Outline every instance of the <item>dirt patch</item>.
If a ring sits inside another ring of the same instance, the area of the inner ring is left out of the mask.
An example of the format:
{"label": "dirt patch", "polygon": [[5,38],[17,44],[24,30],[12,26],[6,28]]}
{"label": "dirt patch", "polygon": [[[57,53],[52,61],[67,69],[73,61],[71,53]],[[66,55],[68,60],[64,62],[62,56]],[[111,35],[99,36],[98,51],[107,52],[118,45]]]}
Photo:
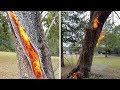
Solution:
{"label": "dirt patch", "polygon": [[[93,65],[91,71],[89,80],[90,79],[120,79],[120,72],[115,70],[113,70],[111,69],[110,71],[106,71],[109,69],[108,66],[102,65]],[[61,69],[62,70],[61,77],[63,79],[65,79],[68,74],[75,66],[66,66]]]}
{"label": "dirt patch", "polygon": [[64,66],[66,67],[62,67],[61,70],[61,79],[65,79],[68,74],[75,66]]}

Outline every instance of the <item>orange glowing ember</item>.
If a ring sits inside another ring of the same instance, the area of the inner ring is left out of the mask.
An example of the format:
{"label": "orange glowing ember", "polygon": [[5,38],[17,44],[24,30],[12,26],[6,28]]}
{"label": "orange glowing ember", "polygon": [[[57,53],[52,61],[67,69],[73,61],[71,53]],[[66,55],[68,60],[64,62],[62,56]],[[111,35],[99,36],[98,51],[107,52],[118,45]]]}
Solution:
{"label": "orange glowing ember", "polygon": [[11,18],[14,22],[17,28],[18,28],[18,32],[20,36],[22,43],[25,49],[28,56],[29,56],[32,67],[34,74],[37,79],[43,79],[43,76],[40,63],[39,61],[39,57],[37,52],[33,46],[32,45],[28,37],[23,28],[20,24],[17,18],[17,17],[13,11],[7,11],[9,15],[10,18],[11,16]]}
{"label": "orange glowing ember", "polygon": [[100,34],[99,39],[98,37],[98,41],[96,45],[97,47],[98,45],[98,43],[104,38],[105,34],[105,32],[103,30]]}
{"label": "orange glowing ember", "polygon": [[93,26],[94,29],[98,28],[98,24],[100,23],[98,19],[98,17],[97,17],[94,19]]}
{"label": "orange glowing ember", "polygon": [[77,73],[73,73],[72,75],[72,79],[77,79]]}
{"label": "orange glowing ember", "polygon": [[80,71],[78,71],[74,73],[71,75],[72,80],[73,79],[78,79],[78,75],[81,74]]}

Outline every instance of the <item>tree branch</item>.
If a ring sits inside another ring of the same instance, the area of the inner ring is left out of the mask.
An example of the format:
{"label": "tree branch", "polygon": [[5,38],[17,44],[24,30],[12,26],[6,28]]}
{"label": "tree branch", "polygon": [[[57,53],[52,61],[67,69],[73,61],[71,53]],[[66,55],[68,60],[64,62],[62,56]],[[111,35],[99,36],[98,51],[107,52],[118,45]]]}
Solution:
{"label": "tree branch", "polygon": [[114,11],[118,18],[120,19],[120,16],[116,13],[118,12]]}
{"label": "tree branch", "polygon": [[46,32],[46,37],[47,37],[51,28],[52,27],[56,17],[57,17],[59,13],[57,13],[53,19],[47,31]]}

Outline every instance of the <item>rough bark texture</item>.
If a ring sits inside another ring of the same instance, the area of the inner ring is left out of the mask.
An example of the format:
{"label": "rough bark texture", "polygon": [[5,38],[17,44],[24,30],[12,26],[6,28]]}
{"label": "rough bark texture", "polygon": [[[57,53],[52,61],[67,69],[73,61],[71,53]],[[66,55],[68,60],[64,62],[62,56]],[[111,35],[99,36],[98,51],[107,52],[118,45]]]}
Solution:
{"label": "rough bark texture", "polygon": [[12,34],[13,45],[17,48],[15,48],[16,50],[18,61],[18,65],[19,63],[18,67],[20,71],[20,78],[23,79],[34,79],[34,74],[33,76],[32,70],[30,66],[30,63],[29,63],[27,58],[24,53],[20,44],[17,39],[17,37],[14,31],[14,29],[16,28],[12,27],[12,24],[9,17],[8,16],[7,14],[8,24],[10,29],[10,33]]}
{"label": "rough bark texture", "polygon": [[30,79],[34,78],[34,76],[32,72],[32,70],[26,56],[25,56],[21,47],[20,48],[20,43],[15,39],[17,38],[12,27],[11,26],[9,21],[9,26],[11,30],[10,29],[12,36],[13,44],[16,48],[14,49],[16,49],[17,57],[19,62],[17,63],[19,64],[18,67],[20,71],[20,78],[22,79],[26,79],[30,78]]}
{"label": "rough bark texture", "polygon": [[[42,67],[45,73],[46,78],[50,79],[54,78],[53,68],[52,67],[51,58],[47,44],[46,39],[44,33],[44,29],[43,31],[42,26],[40,20],[41,16],[39,12],[37,11],[15,11],[15,13],[17,16],[20,23],[26,32],[28,36],[32,43],[39,53],[38,53],[42,61],[41,60],[42,64],[43,67]],[[30,69],[30,64],[27,59],[25,55],[24,54],[23,50],[22,50],[20,46],[19,48],[19,43],[17,41],[17,48],[16,50],[18,55],[16,56],[18,56],[20,72],[21,78],[34,78],[33,74],[31,73],[33,73],[31,67]]]}
{"label": "rough bark texture", "polygon": [[63,35],[61,35],[61,67],[62,67],[66,66],[64,65],[64,61],[63,48],[63,42],[62,38],[63,40]]}
{"label": "rough bark texture", "polygon": [[[69,74],[67,78],[70,78],[73,73],[78,73],[77,77],[78,79],[83,78],[88,78],[89,76],[90,71],[92,63],[94,51],[95,48],[99,37],[102,30],[102,28],[104,24],[104,23],[109,15],[110,15],[111,11],[92,11],[90,15],[91,15],[90,18],[89,26],[86,30],[84,41],[80,55],[77,65],[77,67],[72,70]],[[98,22],[99,20],[98,27],[96,28],[94,28],[93,25],[95,18],[97,18],[98,16]]]}
{"label": "rough bark texture", "polygon": [[18,41],[16,41],[16,51],[19,65],[20,74],[20,78],[23,79],[34,79],[34,75],[30,66],[30,64],[27,59],[27,58],[23,52],[22,47],[21,49],[20,45]]}
{"label": "rough bark texture", "polygon": [[46,74],[47,78],[52,79],[56,78],[54,76],[54,74],[52,65],[50,51],[48,47],[48,46],[44,32],[44,31],[41,24],[42,24],[40,20],[41,18],[41,16],[39,12],[37,12],[36,15],[36,22],[37,28],[36,26],[37,34],[38,37],[37,38],[38,42],[37,47],[40,52],[41,50],[42,60],[43,65],[44,63],[43,67]]}

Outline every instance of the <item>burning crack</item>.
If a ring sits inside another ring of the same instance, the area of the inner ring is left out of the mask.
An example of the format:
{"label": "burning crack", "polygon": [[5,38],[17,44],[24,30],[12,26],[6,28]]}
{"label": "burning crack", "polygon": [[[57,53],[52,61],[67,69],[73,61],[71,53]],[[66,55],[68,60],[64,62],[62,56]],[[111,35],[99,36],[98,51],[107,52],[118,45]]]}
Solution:
{"label": "burning crack", "polygon": [[98,24],[100,23],[98,19],[98,16],[94,19],[93,24],[93,28],[96,29],[98,28]]}
{"label": "burning crack", "polygon": [[105,36],[105,31],[102,31],[100,34],[99,39],[98,37],[98,41],[96,45],[97,47],[98,45],[98,44]]}
{"label": "burning crack", "polygon": [[29,58],[30,61],[28,61],[32,64],[30,64],[32,68],[34,74],[37,79],[43,79],[43,76],[41,64],[39,60],[40,60],[39,56],[37,52],[33,46],[32,45],[26,33],[23,28],[20,24],[17,18],[17,17],[13,11],[7,11],[7,12],[9,16],[10,20],[13,20],[11,21],[15,24],[12,26],[16,27],[18,31],[15,31],[19,33],[20,34],[16,36],[19,36],[16,38],[20,38],[23,46],[23,50],[24,49],[26,53]]}

